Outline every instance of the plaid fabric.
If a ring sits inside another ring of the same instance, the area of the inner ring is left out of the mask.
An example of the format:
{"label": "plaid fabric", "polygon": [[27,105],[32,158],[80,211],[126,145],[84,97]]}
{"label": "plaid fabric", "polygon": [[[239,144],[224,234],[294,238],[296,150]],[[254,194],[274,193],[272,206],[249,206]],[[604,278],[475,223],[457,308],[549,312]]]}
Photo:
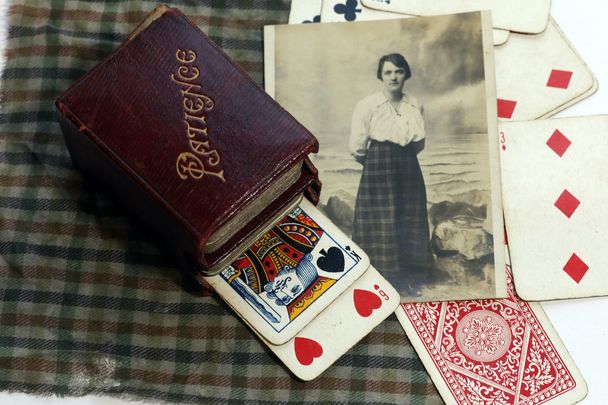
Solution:
{"label": "plaid fabric", "polygon": [[[112,0],[105,3],[94,1],[38,1],[12,4],[10,11],[7,63],[3,76],[0,144],[0,389],[42,394],[83,395],[92,393],[188,403],[306,403],[331,402],[374,403],[440,403],[440,398],[393,315],[319,378],[306,384],[295,379],[231,311],[217,299],[183,287],[178,270],[148,236],[92,184],[88,183],[72,166],[57,123],[52,101],[114,48],[157,3],[151,2],[123,2]],[[262,79],[262,25],[287,21],[289,2],[268,0],[226,1],[175,3],[257,80]]]}
{"label": "plaid fabric", "polygon": [[369,256],[372,263],[397,289],[406,292],[408,284],[414,284],[414,278],[419,278],[422,269],[430,270],[432,258],[427,208],[426,191],[423,176],[418,162],[414,145],[411,143],[403,147],[391,142],[371,141],[366,157],[356,200],[353,239]]}

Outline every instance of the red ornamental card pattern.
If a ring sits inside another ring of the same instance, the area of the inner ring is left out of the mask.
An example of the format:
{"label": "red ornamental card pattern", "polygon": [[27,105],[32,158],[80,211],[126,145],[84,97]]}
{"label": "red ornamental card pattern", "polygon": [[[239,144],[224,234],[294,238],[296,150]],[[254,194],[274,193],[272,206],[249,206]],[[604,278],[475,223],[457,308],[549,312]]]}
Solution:
{"label": "red ornamental card pattern", "polygon": [[401,304],[405,313],[448,388],[458,404],[481,404],[504,405],[516,403],[521,404],[541,404],[575,388],[576,383],[566,365],[553,345],[529,304],[513,296],[512,275],[508,274],[510,294],[508,299]]}

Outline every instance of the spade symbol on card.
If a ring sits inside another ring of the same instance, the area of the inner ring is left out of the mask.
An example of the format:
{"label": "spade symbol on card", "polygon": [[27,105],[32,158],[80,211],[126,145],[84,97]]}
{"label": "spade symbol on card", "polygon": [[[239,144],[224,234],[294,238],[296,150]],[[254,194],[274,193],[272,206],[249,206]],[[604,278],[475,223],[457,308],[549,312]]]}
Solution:
{"label": "spade symbol on card", "polygon": [[294,341],[294,349],[297,360],[303,365],[307,366],[311,364],[314,360],[316,358],[320,357],[323,353],[323,349],[321,345],[314,340],[306,338],[300,337],[296,337]]}
{"label": "spade symbol on card", "polygon": [[334,11],[338,14],[344,14],[345,21],[354,21],[357,17],[356,13],[361,13],[361,9],[356,7],[358,6],[358,0],[346,0],[345,4],[336,4],[334,7]]}
{"label": "spade symbol on card", "polygon": [[372,314],[374,310],[380,308],[382,305],[382,301],[380,297],[376,294],[367,290],[355,289],[353,293],[353,296],[355,308],[358,314],[363,317],[368,317]]}
{"label": "spade symbol on card", "polygon": [[327,272],[336,273],[344,271],[344,256],[341,250],[334,246],[327,250],[323,249],[320,252],[321,257],[317,258],[317,266],[322,270]]}

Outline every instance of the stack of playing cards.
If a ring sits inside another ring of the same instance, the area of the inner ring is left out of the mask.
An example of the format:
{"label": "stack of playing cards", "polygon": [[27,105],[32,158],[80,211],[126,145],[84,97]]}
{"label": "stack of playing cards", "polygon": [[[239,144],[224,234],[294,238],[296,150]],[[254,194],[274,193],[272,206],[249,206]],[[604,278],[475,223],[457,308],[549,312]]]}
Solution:
{"label": "stack of playing cards", "polygon": [[[425,180],[428,217],[434,263],[427,277],[411,295],[404,293],[397,278],[372,255],[370,266],[366,254],[320,213],[304,203],[286,222],[305,217],[319,225],[326,239],[313,256],[331,258],[330,248],[344,256],[344,275],[339,277],[316,266],[316,274],[336,281],[337,290],[320,300],[321,306],[338,297],[318,318],[316,308],[285,325],[288,309],[247,297],[241,279],[242,267],[261,259],[248,257],[212,280],[217,290],[300,378],[313,378],[303,364],[333,349],[329,363],[371,329],[357,306],[357,290],[381,307],[371,315],[380,323],[399,296],[379,274],[385,275],[403,296],[396,314],[446,403],[511,404],[576,403],[588,393],[585,381],[538,303],[524,301],[608,295],[608,278],[603,271],[608,259],[601,244],[600,229],[608,188],[603,175],[608,145],[596,142],[608,131],[608,116],[545,119],[595,93],[599,83],[550,15],[550,0],[432,0],[292,0],[289,23],[298,27],[272,27],[265,35],[266,90],[320,138],[320,154],[315,162],[325,186],[320,208],[346,233],[353,232],[352,213],[362,168],[349,159],[348,139],[356,118],[355,107],[365,92],[372,92],[375,80],[383,81],[381,55],[405,54],[408,76],[404,92],[410,105],[424,112],[427,148],[418,157]],[[347,328],[343,322],[349,322],[348,344],[338,345],[330,337]],[[387,100],[375,95],[373,108],[379,111]],[[485,29],[484,12],[491,10],[491,28]],[[395,239],[407,224],[395,224]],[[496,231],[499,224],[503,213],[505,233]],[[386,195],[376,200],[379,205],[394,197]],[[401,117],[399,104],[392,103],[395,114]],[[422,102],[409,100],[409,91]],[[318,333],[332,324],[331,333]],[[405,126],[409,132],[414,124],[410,119]],[[282,316],[275,322],[270,314]],[[345,22],[352,24],[315,24]]]}
{"label": "stack of playing cards", "polygon": [[366,254],[316,208],[304,198],[298,206],[258,239],[235,261],[218,275],[204,278],[235,312],[296,376],[304,380],[314,379],[395,310],[400,302],[399,293],[372,267]]}

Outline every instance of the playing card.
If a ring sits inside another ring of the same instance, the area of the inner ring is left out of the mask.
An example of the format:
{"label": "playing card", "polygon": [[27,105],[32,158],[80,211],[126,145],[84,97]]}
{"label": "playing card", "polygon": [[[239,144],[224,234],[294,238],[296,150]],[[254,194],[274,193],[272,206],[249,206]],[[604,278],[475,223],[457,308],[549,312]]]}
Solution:
{"label": "playing card", "polygon": [[602,236],[607,224],[605,209],[608,198],[608,183],[606,179],[608,146],[604,140],[608,130],[608,115],[501,123],[500,134],[502,146],[501,161],[505,218],[508,232],[515,285],[519,295],[525,300],[541,300],[608,295],[608,275],[605,270],[608,259]]}
{"label": "playing card", "polygon": [[510,33],[510,31],[502,29],[494,28],[493,29],[493,43],[496,47],[497,46],[505,44],[508,40]]}
{"label": "playing card", "polygon": [[315,23],[320,22],[320,15],[322,3],[322,0],[292,0],[291,2],[290,11],[288,19],[288,24]]}
{"label": "playing card", "polygon": [[590,95],[596,90],[594,76],[587,66],[552,19],[543,34],[535,35],[511,34],[507,43],[495,49],[497,97],[498,101],[498,117],[503,120],[526,120],[549,116]]}
{"label": "playing card", "polygon": [[550,11],[550,0],[512,0],[508,1],[496,0],[435,0],[431,1],[417,0],[362,0],[364,5],[375,9],[422,16],[483,10],[492,10],[493,27],[523,33],[534,34],[542,32],[547,25]]}
{"label": "playing card", "polygon": [[282,344],[288,341],[344,291],[370,266],[369,258],[316,208],[309,201],[303,200],[300,205],[261,237],[241,256],[219,274],[205,279],[226,302],[231,306],[270,343]]}
{"label": "playing card", "polygon": [[494,300],[462,301],[403,304],[397,309],[396,314],[408,337],[444,400],[451,404],[572,404],[584,398],[587,393],[586,383],[539,303],[527,303],[516,297],[509,273],[508,276],[510,296],[506,299]]}
{"label": "playing card", "polygon": [[561,111],[581,101],[594,94],[599,88],[599,84],[597,78],[593,77],[593,83],[591,88],[581,94],[555,109],[545,114],[541,118],[547,118],[551,117]]}
{"label": "playing card", "polygon": [[[367,7],[358,0],[323,0],[321,12],[321,22],[338,22],[367,21],[387,19],[408,18],[415,17],[412,15],[379,10]],[[494,45],[501,45],[507,41],[509,34],[509,30],[493,29],[493,41]]]}
{"label": "playing card", "polygon": [[364,6],[360,0],[322,0],[321,17],[321,22],[342,22],[365,21],[400,18],[408,18],[414,16],[392,13],[374,9]]}
{"label": "playing card", "polygon": [[306,381],[314,379],[330,366],[360,340],[373,330],[376,326],[393,313],[399,304],[400,299],[397,292],[371,265],[368,270],[346,291],[342,294],[317,317],[292,339],[283,345],[273,345],[258,334],[261,339],[298,378]]}

